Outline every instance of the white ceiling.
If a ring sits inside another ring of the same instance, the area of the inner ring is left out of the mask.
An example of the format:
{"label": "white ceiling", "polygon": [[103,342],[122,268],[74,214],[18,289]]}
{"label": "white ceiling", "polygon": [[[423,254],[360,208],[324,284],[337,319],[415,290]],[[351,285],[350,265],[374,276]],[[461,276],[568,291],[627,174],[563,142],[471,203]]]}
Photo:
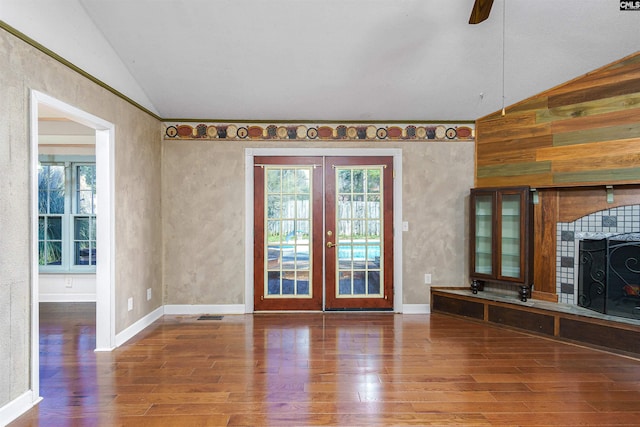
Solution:
{"label": "white ceiling", "polygon": [[477,25],[467,24],[474,0],[48,0],[1,0],[1,19],[162,117],[210,120],[312,120],[355,121],[472,120],[640,50],[640,12],[619,11],[619,0],[495,0],[489,20]]}

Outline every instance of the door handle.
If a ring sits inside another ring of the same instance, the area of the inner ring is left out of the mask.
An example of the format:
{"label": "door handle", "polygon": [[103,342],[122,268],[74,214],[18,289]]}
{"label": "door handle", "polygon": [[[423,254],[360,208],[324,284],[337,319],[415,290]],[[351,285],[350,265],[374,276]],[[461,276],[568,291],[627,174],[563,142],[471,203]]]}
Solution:
{"label": "door handle", "polygon": [[336,246],[338,245],[332,242],[327,242],[326,246],[329,248],[331,248]]}

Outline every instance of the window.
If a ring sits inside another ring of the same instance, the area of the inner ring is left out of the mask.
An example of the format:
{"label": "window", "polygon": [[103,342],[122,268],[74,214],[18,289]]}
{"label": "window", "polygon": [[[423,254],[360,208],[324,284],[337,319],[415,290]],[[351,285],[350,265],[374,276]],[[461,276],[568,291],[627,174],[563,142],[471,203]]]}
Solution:
{"label": "window", "polygon": [[38,173],[39,193],[39,265],[43,266],[62,265],[62,225],[63,215],[65,211],[65,167],[53,164],[44,164],[39,167]]}
{"label": "window", "polygon": [[95,179],[95,162],[65,161],[58,159],[45,161],[41,159],[38,170],[39,210],[39,231],[38,235],[40,271],[49,273],[60,272],[95,272],[96,260],[96,224],[97,202]]}

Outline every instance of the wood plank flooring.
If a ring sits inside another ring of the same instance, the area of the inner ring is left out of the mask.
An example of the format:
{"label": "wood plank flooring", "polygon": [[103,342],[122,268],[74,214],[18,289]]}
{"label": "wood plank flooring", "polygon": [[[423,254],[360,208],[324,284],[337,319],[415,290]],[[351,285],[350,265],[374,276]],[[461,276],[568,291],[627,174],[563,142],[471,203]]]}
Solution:
{"label": "wood plank flooring", "polygon": [[93,353],[95,344],[94,307],[90,304],[41,304],[41,404],[10,425],[14,427],[31,426],[397,426],[409,425],[468,426],[636,426],[640,424],[640,361],[439,314],[416,315],[348,313],[227,315],[221,320],[197,320],[197,316],[166,316],[112,353]]}

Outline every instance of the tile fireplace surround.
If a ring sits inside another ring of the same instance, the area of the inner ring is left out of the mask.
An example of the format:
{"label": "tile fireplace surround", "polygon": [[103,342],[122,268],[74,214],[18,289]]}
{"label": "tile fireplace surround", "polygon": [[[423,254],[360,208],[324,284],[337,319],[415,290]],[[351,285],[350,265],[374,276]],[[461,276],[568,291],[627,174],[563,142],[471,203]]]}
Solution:
{"label": "tile fireplace surround", "polygon": [[557,223],[557,247],[556,290],[558,297],[558,302],[574,305],[578,304],[577,293],[578,283],[579,241],[583,239],[596,239],[605,238],[616,234],[640,232],[640,205],[631,205],[614,208],[593,213],[570,223]]}

